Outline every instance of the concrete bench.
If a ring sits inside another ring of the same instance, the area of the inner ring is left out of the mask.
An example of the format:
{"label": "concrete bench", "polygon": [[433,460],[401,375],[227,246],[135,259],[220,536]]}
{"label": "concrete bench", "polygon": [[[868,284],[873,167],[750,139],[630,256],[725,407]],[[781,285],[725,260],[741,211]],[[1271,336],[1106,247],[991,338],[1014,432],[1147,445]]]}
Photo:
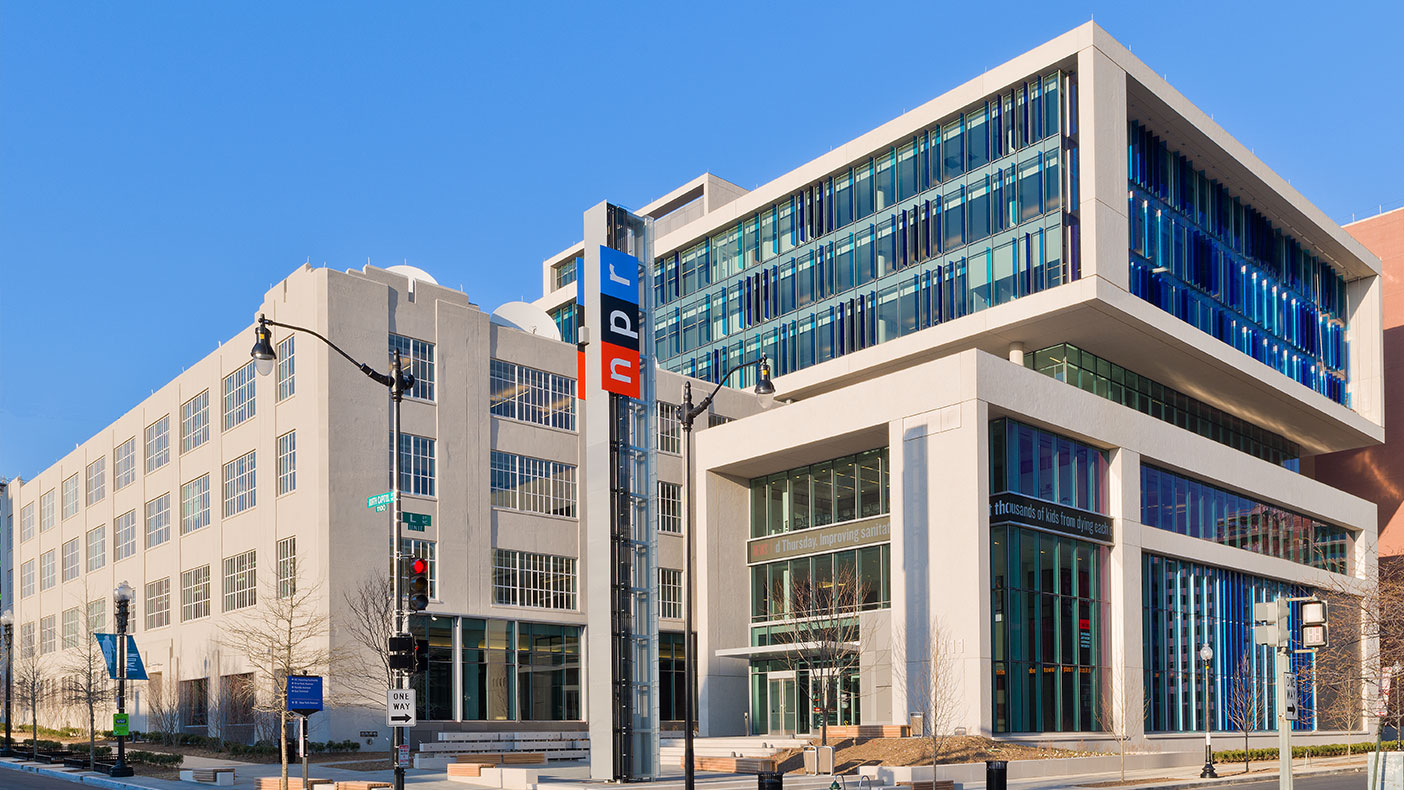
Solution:
{"label": "concrete bench", "polygon": [[[307,788],[303,788],[301,776],[288,776],[287,790],[335,790],[335,782],[329,779],[309,778]],[[258,777],[255,781],[255,790],[280,790],[280,777],[275,776],[271,777]]]}
{"label": "concrete bench", "polygon": [[235,779],[235,768],[208,768],[204,769],[180,769],[180,781],[214,784],[218,786],[232,786]]}
{"label": "concrete bench", "polygon": [[393,784],[389,782],[379,781],[353,780],[344,780],[336,782],[336,790],[377,790],[380,788],[393,788]]}
{"label": "concrete bench", "polygon": [[[776,760],[769,758],[721,757],[708,757],[694,756],[694,765],[696,770],[703,771],[727,773],[752,773],[773,772],[777,770]],[[685,769],[686,762],[684,757],[678,764]]]}

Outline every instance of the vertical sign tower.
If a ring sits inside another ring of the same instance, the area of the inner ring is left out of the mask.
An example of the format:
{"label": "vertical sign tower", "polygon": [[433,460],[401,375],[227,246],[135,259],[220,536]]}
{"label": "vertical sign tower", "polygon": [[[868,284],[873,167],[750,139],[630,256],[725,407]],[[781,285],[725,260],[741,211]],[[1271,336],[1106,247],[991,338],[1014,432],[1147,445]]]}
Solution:
{"label": "vertical sign tower", "polygon": [[584,580],[587,620],[586,652],[592,780],[647,780],[657,776],[658,732],[657,685],[658,681],[656,536],[653,528],[651,492],[656,489],[654,434],[656,399],[654,388],[652,331],[648,311],[652,290],[641,286],[652,258],[651,222],[604,202],[585,212],[584,261],[577,290],[582,328],[578,390],[583,401],[581,427],[581,505],[586,531],[580,578]]}

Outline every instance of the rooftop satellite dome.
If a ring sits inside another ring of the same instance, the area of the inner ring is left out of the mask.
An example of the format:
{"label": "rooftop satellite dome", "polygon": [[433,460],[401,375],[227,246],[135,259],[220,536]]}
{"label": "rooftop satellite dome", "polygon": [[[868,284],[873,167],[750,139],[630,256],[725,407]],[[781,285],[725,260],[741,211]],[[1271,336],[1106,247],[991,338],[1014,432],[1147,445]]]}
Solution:
{"label": "rooftop satellite dome", "polygon": [[513,301],[502,305],[490,315],[490,321],[495,324],[512,327],[533,334],[549,338],[557,341],[561,340],[559,329],[554,321],[544,310],[530,303],[519,301]]}
{"label": "rooftop satellite dome", "polygon": [[438,286],[439,284],[433,277],[423,270],[416,266],[405,264],[389,266],[386,270],[406,277],[411,280],[415,280]]}

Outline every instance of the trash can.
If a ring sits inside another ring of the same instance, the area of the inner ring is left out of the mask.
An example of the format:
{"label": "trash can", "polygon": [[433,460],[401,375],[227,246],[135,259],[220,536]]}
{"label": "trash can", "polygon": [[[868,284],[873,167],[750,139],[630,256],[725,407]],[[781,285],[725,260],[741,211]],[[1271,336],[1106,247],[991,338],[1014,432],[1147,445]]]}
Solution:
{"label": "trash can", "polygon": [[757,790],[783,790],[783,773],[777,772],[759,772]]}
{"label": "trash can", "polygon": [[1007,790],[1007,761],[1001,760],[986,760],[986,790]]}

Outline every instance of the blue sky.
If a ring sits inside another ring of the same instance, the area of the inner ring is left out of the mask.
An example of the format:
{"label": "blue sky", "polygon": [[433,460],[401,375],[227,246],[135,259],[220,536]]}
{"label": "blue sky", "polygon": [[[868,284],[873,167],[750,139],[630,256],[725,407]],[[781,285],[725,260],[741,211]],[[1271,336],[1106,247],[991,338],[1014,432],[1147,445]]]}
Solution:
{"label": "blue sky", "polygon": [[751,188],[1092,17],[1338,221],[1404,205],[1404,165],[1396,150],[1403,124],[1399,3],[1092,3],[680,3],[256,2],[28,3],[0,1],[0,397],[0,476],[33,476],[251,321],[263,292],[305,261],[342,269],[407,261],[466,291],[484,308],[536,294],[540,260],[580,238],[582,210],[604,199],[636,207],[706,170]]}

